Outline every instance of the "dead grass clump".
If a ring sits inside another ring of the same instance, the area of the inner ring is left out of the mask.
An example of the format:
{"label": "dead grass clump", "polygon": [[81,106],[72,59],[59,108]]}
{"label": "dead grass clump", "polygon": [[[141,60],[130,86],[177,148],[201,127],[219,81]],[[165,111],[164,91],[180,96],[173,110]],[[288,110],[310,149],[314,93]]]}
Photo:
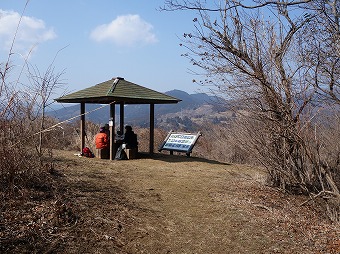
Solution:
{"label": "dead grass clump", "polygon": [[243,146],[239,139],[236,138],[235,133],[237,133],[237,127],[230,124],[225,124],[215,125],[211,123],[206,123],[202,125],[200,130],[202,134],[193,150],[193,156],[232,163],[245,164],[255,164],[256,160],[255,155]]}
{"label": "dead grass clump", "polygon": [[[139,127],[134,129],[135,133],[137,133],[138,137],[138,143],[139,141],[138,150],[141,152],[149,152],[149,148],[150,132],[148,128],[139,128]],[[156,128],[154,131],[154,136],[155,150],[157,150],[159,145],[163,142],[168,133],[168,132],[162,129],[160,129]]]}
{"label": "dead grass clump", "polygon": [[40,171],[39,161],[35,153],[26,149],[22,147],[18,148],[14,147],[0,147],[0,163],[1,167],[0,176],[1,185],[0,190],[4,192],[12,193],[14,190],[18,189],[31,183],[28,181],[35,177],[40,178],[35,174]]}

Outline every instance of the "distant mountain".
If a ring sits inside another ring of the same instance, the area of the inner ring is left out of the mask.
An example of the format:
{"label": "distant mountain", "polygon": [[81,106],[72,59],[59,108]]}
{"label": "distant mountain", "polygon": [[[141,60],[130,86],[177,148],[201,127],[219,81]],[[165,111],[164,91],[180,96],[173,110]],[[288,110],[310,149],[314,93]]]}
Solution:
{"label": "distant mountain", "polygon": [[[187,118],[194,117],[198,114],[202,116],[206,114],[211,116],[225,110],[225,106],[219,107],[220,103],[216,96],[210,96],[204,93],[190,94],[180,90],[172,90],[164,93],[166,94],[182,100],[182,101],[176,104],[155,104],[155,115],[156,123],[166,121],[167,117],[173,118],[174,116],[178,115],[183,118],[185,115]],[[125,105],[125,122],[137,126],[149,126],[149,105],[136,104],[138,105]],[[109,107],[97,104],[86,104],[85,108],[86,112],[91,112],[86,115],[86,119],[96,123],[107,123],[109,118]],[[64,107],[60,109],[49,111],[49,115],[60,120],[65,120],[80,115],[80,105],[78,104],[67,107]],[[119,106],[116,106],[116,119],[119,120]]]}
{"label": "distant mountain", "polygon": [[[109,108],[110,107],[97,104],[86,104],[85,107],[85,111],[90,113],[86,114],[86,119],[96,123],[105,123],[108,121],[109,115]],[[69,119],[71,119],[80,115],[80,104],[78,104],[70,106],[65,106],[68,104],[64,104],[63,108],[51,110],[47,112],[48,115],[56,118],[60,120],[61,121]],[[78,121],[78,118],[73,119]]]}

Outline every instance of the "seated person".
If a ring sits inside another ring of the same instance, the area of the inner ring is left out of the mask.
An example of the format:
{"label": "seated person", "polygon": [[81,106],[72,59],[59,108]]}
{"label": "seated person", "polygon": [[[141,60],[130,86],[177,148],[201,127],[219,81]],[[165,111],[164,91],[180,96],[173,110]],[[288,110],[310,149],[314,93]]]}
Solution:
{"label": "seated person", "polygon": [[116,143],[122,143],[122,142],[124,138],[124,137],[123,133],[119,130],[117,130],[115,138]]}
{"label": "seated person", "polygon": [[118,149],[117,150],[116,154],[115,159],[119,160],[123,159],[127,159],[126,152],[125,154],[125,149],[129,149],[138,148],[137,136],[132,129],[132,127],[128,125],[126,126],[125,127],[125,132],[124,137],[121,141],[122,143]]}
{"label": "seated person", "polygon": [[100,131],[95,137],[95,141],[96,149],[105,149],[109,148],[109,141],[108,136],[105,132],[105,127],[101,127],[100,130]]}
{"label": "seated person", "polygon": [[136,148],[138,147],[137,136],[132,129],[132,127],[128,125],[126,126],[125,127],[125,132],[124,137],[122,141],[125,146],[122,147],[128,149]]}

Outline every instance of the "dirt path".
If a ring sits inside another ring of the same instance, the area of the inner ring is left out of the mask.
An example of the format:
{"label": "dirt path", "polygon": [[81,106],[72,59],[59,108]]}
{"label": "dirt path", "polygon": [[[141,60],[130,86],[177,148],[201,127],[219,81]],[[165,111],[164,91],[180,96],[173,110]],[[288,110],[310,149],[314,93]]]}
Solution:
{"label": "dirt path", "polygon": [[[228,208],[226,203],[216,203],[213,198],[214,193],[221,191],[226,184],[226,175],[227,165],[216,165],[214,171],[199,168],[199,164],[194,162],[185,162],[179,163],[163,162],[161,169],[157,163],[157,167],[140,167],[135,171],[131,172],[125,182],[129,190],[129,196],[141,207],[145,209],[150,209],[156,213],[158,218],[161,218],[161,222],[152,220],[146,225],[149,230],[150,248],[154,245],[162,246],[163,253],[208,253],[212,251],[215,253],[227,253],[225,247],[230,245],[230,231],[227,224]],[[146,221],[141,221],[144,226]]]}
{"label": "dirt path", "polygon": [[63,203],[71,207],[70,211],[78,218],[76,224],[58,230],[58,235],[49,252],[80,253],[331,253],[340,235],[337,229],[318,218],[319,214],[308,206],[296,207],[303,201],[302,197],[287,196],[275,190],[263,185],[263,176],[259,171],[249,167],[232,165],[194,158],[160,155],[152,159],[146,158],[128,161],[109,161],[94,159],[71,157],[66,152],[59,155],[64,166],[63,172],[67,179]]}

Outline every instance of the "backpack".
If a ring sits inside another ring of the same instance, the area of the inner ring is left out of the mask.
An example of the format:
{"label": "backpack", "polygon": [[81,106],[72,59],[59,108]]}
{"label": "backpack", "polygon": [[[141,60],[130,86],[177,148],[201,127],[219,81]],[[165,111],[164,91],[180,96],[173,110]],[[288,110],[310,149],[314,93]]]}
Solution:
{"label": "backpack", "polygon": [[82,156],[92,158],[94,157],[94,155],[91,150],[87,147],[84,147],[82,151]]}
{"label": "backpack", "polygon": [[115,160],[126,160],[127,158],[127,156],[124,150],[123,148],[122,150],[122,146],[119,146],[116,153],[115,158]]}

